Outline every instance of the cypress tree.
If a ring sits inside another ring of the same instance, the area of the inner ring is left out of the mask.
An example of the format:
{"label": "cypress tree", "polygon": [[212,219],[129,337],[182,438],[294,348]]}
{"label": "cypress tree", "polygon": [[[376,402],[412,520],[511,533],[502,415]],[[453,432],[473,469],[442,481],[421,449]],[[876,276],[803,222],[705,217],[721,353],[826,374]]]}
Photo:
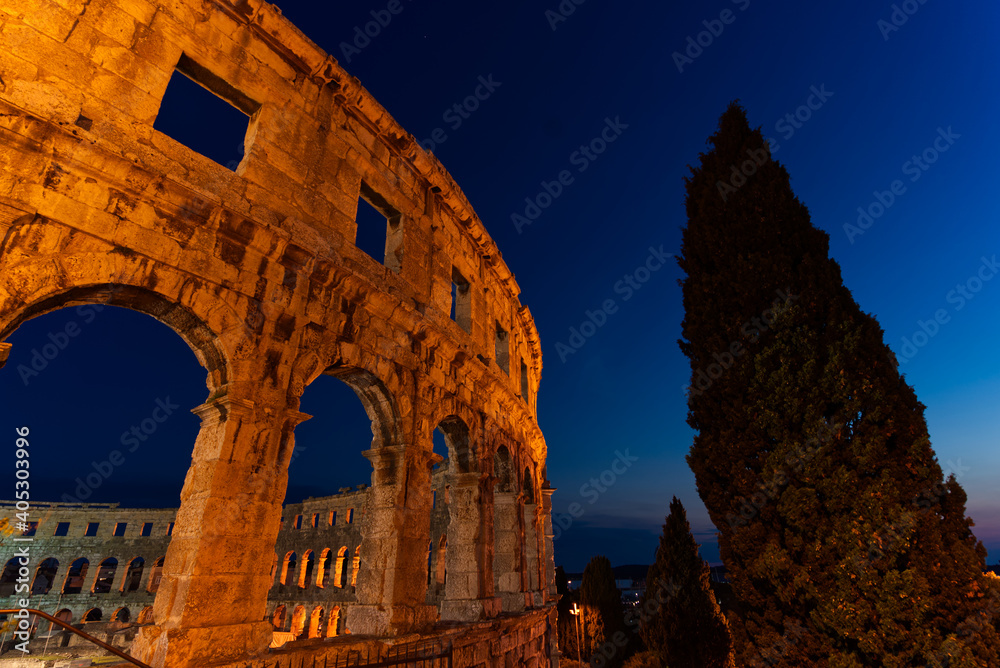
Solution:
{"label": "cypress tree", "polygon": [[604,647],[612,655],[609,660],[596,660],[603,665],[619,665],[624,657],[615,648],[613,639],[616,633],[624,632],[624,611],[620,594],[616,588],[614,574],[609,559],[605,556],[594,556],[585,568],[580,589],[580,602],[583,609],[583,617],[585,636],[583,642],[584,654],[599,654]]}
{"label": "cypress tree", "polygon": [[743,614],[729,621],[741,666],[997,666],[999,641],[993,621],[968,634],[969,620],[993,620],[984,577],[985,549],[975,538],[965,511],[966,495],[952,475],[945,479],[931,447],[921,404],[903,377],[874,317],[861,311],[842,281],[839,265],[828,256],[829,236],[812,225],[807,209],[793,194],[785,168],[773,160],[760,130],[750,130],[744,110],[734,102],[720,118],[719,127],[686,183],[687,222],[682,251],[684,317],[681,346],[692,367],[688,422],[697,433],[687,459],[719,536],[720,551]]}
{"label": "cypress tree", "polygon": [[711,591],[709,566],[701,558],[682,503],[674,496],[664,524],[654,564],[650,566],[642,608],[644,613],[643,638],[648,648],[657,654],[662,664],[671,668],[730,668],[733,663],[728,625]]}

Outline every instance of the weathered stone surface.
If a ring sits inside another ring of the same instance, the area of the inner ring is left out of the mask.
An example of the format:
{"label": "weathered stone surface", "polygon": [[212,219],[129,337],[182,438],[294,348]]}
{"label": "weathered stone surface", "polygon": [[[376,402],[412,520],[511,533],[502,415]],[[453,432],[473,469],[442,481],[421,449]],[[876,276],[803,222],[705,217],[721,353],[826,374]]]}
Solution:
{"label": "weathered stone surface", "polygon": [[[20,0],[0,12],[0,341],[30,318],[70,304],[107,303],[149,313],[182,336],[207,371],[208,399],[197,411],[202,420],[153,612],[157,626],[142,629],[135,650],[154,665],[181,668],[255,657],[266,649],[269,572],[249,565],[273,562],[296,424],[307,417],[297,411],[303,390],[322,373],[336,376],[354,388],[373,421],[372,478],[361,535],[355,604],[344,613],[351,632],[393,635],[422,630],[440,617],[467,621],[496,614],[498,598],[506,613],[552,603],[550,506],[532,507],[543,493],[546,447],[534,412],[542,362],[539,337],[513,276],[461,190],[434,157],[424,151],[359,84],[269,4],[260,0],[93,0],[89,2]],[[248,115],[243,159],[227,169],[151,127],[174,70],[186,74]],[[386,217],[385,257],[371,258],[355,246],[358,199],[366,200]],[[432,504],[432,432],[439,427],[448,435],[450,465],[445,476],[457,499],[444,516]],[[447,536],[445,582],[427,585],[428,550],[435,521]]]}

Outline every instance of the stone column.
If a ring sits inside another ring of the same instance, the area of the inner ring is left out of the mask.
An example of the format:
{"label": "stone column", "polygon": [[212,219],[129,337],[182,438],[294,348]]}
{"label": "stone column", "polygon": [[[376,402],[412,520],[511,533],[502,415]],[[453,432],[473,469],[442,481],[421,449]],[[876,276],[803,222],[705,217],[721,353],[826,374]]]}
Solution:
{"label": "stone column", "polygon": [[517,494],[512,492],[494,492],[494,553],[493,568],[497,594],[501,599],[503,612],[522,611],[526,605],[522,591],[522,577],[520,572],[522,539],[518,514],[518,503]]}
{"label": "stone column", "polygon": [[465,621],[474,621],[496,616],[500,610],[499,600],[482,591],[480,584],[481,573],[486,567],[482,559],[489,551],[483,549],[482,515],[479,473],[455,473],[450,479],[450,500],[449,507],[450,521],[447,534],[447,578],[445,588],[445,597],[441,604],[440,613],[442,620]]}
{"label": "stone column", "polygon": [[434,458],[441,459],[431,452],[395,444],[363,452],[374,466],[373,483],[368,499],[367,520],[362,530],[361,561],[356,588],[357,603],[347,609],[346,627],[354,634],[383,636],[401,634],[419,629],[433,623],[437,616],[437,608],[425,604],[430,515],[432,509],[430,471]]}
{"label": "stone column", "polygon": [[542,490],[542,501],[541,508],[543,528],[542,558],[544,566],[545,581],[544,586],[548,601],[557,602],[559,597],[555,576],[554,549],[554,532],[552,522],[552,503],[551,498],[556,489],[548,486],[547,481]]}
{"label": "stone column", "polygon": [[157,668],[192,668],[256,657],[268,649],[272,627],[265,619],[270,571],[258,567],[271,561],[278,530],[295,425],[310,416],[291,410],[272,407],[283,405],[284,398],[258,403],[226,394],[193,410],[203,420],[181,495],[181,502],[154,606],[155,626],[141,628],[132,648],[132,654]]}
{"label": "stone column", "polygon": [[533,503],[524,503],[523,509],[525,571],[524,586],[530,597],[532,607],[542,607],[545,598],[540,590],[538,533],[537,528],[537,505]]}

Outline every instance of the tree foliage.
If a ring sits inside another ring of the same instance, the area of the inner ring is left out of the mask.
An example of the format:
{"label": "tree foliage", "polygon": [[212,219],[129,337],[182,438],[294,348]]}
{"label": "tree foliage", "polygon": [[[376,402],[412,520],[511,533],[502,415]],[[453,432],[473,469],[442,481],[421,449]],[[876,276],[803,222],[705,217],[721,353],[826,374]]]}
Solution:
{"label": "tree foliage", "polygon": [[709,566],[701,558],[682,503],[674,496],[664,524],[654,563],[650,566],[642,608],[644,612],[643,638],[647,646],[657,654],[662,664],[671,668],[730,668],[733,663],[728,625],[711,590]]}
{"label": "tree foliage", "polygon": [[719,127],[686,183],[687,220],[680,262],[685,313],[681,346],[692,367],[688,422],[698,432],[688,457],[701,496],[720,534],[720,550],[743,615],[729,620],[740,665],[900,666],[937,665],[950,654],[950,666],[1000,666],[995,626],[981,623],[981,632],[962,634],[961,625],[975,619],[991,619],[983,572],[985,552],[965,514],[966,494],[952,476],[946,480],[931,447],[922,406],[903,377],[875,319],[861,310],[842,281],[839,265],[828,256],[829,236],[812,225],[807,209],[793,194],[786,169],[773,160],[760,130],[750,130],[744,110],[734,102],[720,118]]}
{"label": "tree foliage", "polygon": [[580,590],[580,603],[583,610],[584,638],[583,646],[585,655],[589,656],[600,653],[604,649],[606,654],[614,654],[606,665],[619,665],[624,657],[617,651],[612,650],[615,646],[613,639],[616,633],[624,633],[624,612],[620,594],[616,587],[614,573],[609,559],[604,556],[594,556],[585,568]]}

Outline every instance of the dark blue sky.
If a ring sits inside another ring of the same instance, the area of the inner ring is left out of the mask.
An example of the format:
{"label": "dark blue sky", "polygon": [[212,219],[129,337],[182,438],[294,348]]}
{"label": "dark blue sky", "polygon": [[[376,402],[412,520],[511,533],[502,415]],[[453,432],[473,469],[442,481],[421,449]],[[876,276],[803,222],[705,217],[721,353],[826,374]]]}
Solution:
{"label": "dark blue sky", "polygon": [[[684,179],[729,101],[738,97],[775,146],[815,224],[831,234],[831,251],[859,304],[878,318],[907,375],[927,409],[931,437],[944,469],[954,469],[969,495],[969,510],[994,562],[1000,558],[999,414],[1000,360],[995,343],[1000,317],[1000,280],[975,283],[980,267],[999,253],[997,82],[1000,78],[999,6],[909,0],[894,18],[892,2],[801,3],[721,0],[694,4],[585,2],[552,28],[558,1],[517,5],[402,0],[401,9],[360,51],[342,49],[387,2],[278,2],[286,15],[363,83],[401,124],[421,140],[438,136],[434,151],[467,195],[515,274],[541,334],[544,362],[538,416],[549,446],[548,468],[558,521],[557,562],[578,571],[594,553],[605,553],[616,564],[650,562],[671,495],[682,498],[706,559],[718,559],[714,535],[684,459],[693,435],[684,420],[688,364],[676,345],[682,314],[677,265],[649,259],[678,250],[684,216]],[[92,493],[91,500],[121,500],[130,504],[175,505],[199,422],[186,411],[205,400],[204,372],[176,334],[146,316],[107,309],[88,322],[72,308],[31,321],[11,336],[13,354],[1,377],[3,429],[27,422],[51,457],[33,479],[46,496],[57,499],[118,445],[121,433],[152,415],[158,398],[180,407]],[[371,438],[359,402],[336,380],[323,378],[304,395],[303,410],[316,416],[296,431],[301,451],[292,465],[290,500],[368,481],[370,466],[359,454]],[[16,367],[72,319],[82,332],[25,387]],[[529,226],[511,221],[565,169],[573,178]],[[861,234],[844,231],[863,207],[878,215],[876,191],[890,191],[895,180],[898,195]],[[572,331],[608,300],[615,302],[600,327],[570,354]],[[947,319],[921,348],[904,349],[904,341],[942,309]],[[482,77],[493,91],[465,118],[448,111],[480,87]],[[234,140],[204,151],[222,163],[239,158]],[[603,132],[612,140],[600,155],[578,152]],[[628,466],[605,488],[615,458],[628,453]],[[564,514],[574,501],[584,508],[579,518]]]}

